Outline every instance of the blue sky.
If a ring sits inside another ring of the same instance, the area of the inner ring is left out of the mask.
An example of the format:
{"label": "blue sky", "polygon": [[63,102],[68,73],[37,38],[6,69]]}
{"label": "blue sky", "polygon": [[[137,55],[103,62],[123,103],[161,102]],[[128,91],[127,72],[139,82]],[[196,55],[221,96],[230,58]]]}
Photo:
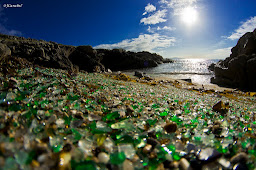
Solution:
{"label": "blue sky", "polygon": [[[0,33],[46,40],[68,45],[91,45],[96,48],[121,48],[133,51],[146,51],[155,52],[167,58],[177,57],[186,58],[213,58],[222,59],[229,56],[231,48],[236,45],[238,38],[245,33],[249,31],[253,31],[256,26],[256,0],[127,0],[78,0],[74,1],[66,0],[0,0]],[[22,7],[8,7],[10,4],[15,5],[19,4]]]}

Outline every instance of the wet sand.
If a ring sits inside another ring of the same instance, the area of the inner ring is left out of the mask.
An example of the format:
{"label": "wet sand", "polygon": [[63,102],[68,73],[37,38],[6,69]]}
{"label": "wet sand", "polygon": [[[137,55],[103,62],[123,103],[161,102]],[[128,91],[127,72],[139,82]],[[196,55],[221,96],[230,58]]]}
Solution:
{"label": "wet sand", "polygon": [[[229,88],[225,87],[221,87],[215,84],[209,83],[211,84],[200,84],[192,82],[193,83],[189,83],[181,79],[174,79],[167,76],[162,76],[152,75],[151,73],[150,77],[156,81],[161,82],[159,81],[164,81],[173,82],[177,81],[182,84],[182,88],[189,89],[200,89],[218,91],[222,92],[225,91],[235,91],[236,89]],[[134,76],[134,72],[129,71],[125,71],[122,73],[126,74],[132,78],[136,79],[139,77]],[[117,74],[117,72],[112,73],[115,74]]]}

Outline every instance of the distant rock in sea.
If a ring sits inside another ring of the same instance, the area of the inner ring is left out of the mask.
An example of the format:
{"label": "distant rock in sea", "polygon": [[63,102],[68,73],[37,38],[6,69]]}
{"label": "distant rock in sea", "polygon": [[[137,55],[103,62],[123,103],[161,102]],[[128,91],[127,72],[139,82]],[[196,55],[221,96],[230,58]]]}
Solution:
{"label": "distant rock in sea", "polygon": [[33,64],[34,64],[46,67],[65,69],[73,71],[78,69],[83,70],[89,72],[103,72],[109,69],[114,71],[121,70],[134,69],[141,68],[154,67],[158,65],[167,61],[161,56],[157,54],[144,51],[142,52],[134,52],[126,51],[122,49],[115,49],[111,50],[105,49],[94,49],[90,46],[74,46],[58,44],[54,42],[48,42],[41,40],[37,40],[29,38],[19,37],[0,34],[0,58],[8,56],[16,57],[25,59]]}
{"label": "distant rock in sea", "polygon": [[175,61],[169,58],[164,58],[163,63],[173,63]]}
{"label": "distant rock in sea", "polygon": [[256,91],[256,81],[255,77],[256,73],[256,29],[252,32],[248,32],[241,37],[238,41],[238,42],[236,46],[232,48],[230,57],[229,57],[222,61],[219,61],[214,67],[215,77],[211,78],[211,82],[218,85],[231,87],[249,91]]}

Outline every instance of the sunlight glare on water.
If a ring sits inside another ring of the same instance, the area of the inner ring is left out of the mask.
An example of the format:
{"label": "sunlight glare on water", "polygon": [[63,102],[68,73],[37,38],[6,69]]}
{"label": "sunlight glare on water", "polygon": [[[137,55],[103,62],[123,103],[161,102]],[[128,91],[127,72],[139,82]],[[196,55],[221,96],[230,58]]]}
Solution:
{"label": "sunlight glare on water", "polygon": [[172,63],[167,63],[158,65],[157,67],[144,69],[139,69],[136,71],[141,71],[146,73],[154,77],[158,76],[171,78],[176,79],[191,79],[193,83],[206,84],[210,84],[210,78],[213,77],[213,72],[212,72],[208,70],[208,66],[212,63],[215,63],[219,60],[201,59],[176,59],[174,61],[176,62]]}

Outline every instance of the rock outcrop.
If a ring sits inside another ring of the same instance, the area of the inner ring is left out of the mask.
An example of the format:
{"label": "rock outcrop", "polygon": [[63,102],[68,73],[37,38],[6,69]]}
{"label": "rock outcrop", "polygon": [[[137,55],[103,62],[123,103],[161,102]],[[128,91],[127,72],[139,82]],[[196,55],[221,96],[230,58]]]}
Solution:
{"label": "rock outcrop", "polygon": [[148,52],[134,52],[126,51],[122,49],[115,49],[111,50],[105,49],[97,49],[98,54],[100,55],[102,59],[101,62],[105,67],[110,69],[114,71],[121,70],[135,69],[139,68],[154,67],[158,65],[159,64],[163,63],[163,57],[159,55],[150,53]]}
{"label": "rock outcrop", "polygon": [[174,61],[172,59],[168,58],[164,58],[163,61],[163,63],[173,63]]}
{"label": "rock outcrop", "polygon": [[255,91],[256,89],[256,81],[255,77],[256,73],[256,28],[253,32],[249,32],[245,34],[239,39],[237,44],[236,46],[232,48],[230,57],[229,57],[222,61],[219,61],[214,67],[215,77],[211,78],[211,82],[222,86],[226,86],[230,87],[237,88],[244,90]]}
{"label": "rock outcrop", "polygon": [[74,64],[80,67],[79,68],[79,69],[84,70],[90,72],[94,72],[92,71],[98,72],[105,71],[105,67],[100,63],[101,59],[97,53],[97,51],[90,46],[78,46],[69,56],[70,61]]}
{"label": "rock outcrop", "polygon": [[78,47],[66,45],[58,44],[54,42],[47,42],[42,40],[28,39],[21,37],[11,36],[0,34],[0,56],[10,56],[14,57],[23,58],[34,64],[46,67],[65,69],[73,71],[79,67],[80,70],[91,72],[103,72],[108,69],[110,69],[114,71],[119,70],[123,70],[139,68],[154,67],[161,63],[166,62],[161,55],[154,54],[147,52],[134,52],[126,51],[122,49],[115,49],[111,50],[103,49],[94,49],[90,46],[78,46]]}
{"label": "rock outcrop", "polygon": [[9,47],[5,44],[0,43],[0,59],[2,59],[3,58],[11,55],[11,51]]}
{"label": "rock outcrop", "polygon": [[69,69],[73,69],[73,65],[69,59],[69,56],[76,48],[72,46],[63,45],[52,42],[47,42],[42,40],[26,39],[22,37],[11,36],[5,35],[0,34],[0,43],[5,44],[11,51],[11,55],[14,57],[24,58],[28,60],[30,62],[41,66],[54,68]]}

